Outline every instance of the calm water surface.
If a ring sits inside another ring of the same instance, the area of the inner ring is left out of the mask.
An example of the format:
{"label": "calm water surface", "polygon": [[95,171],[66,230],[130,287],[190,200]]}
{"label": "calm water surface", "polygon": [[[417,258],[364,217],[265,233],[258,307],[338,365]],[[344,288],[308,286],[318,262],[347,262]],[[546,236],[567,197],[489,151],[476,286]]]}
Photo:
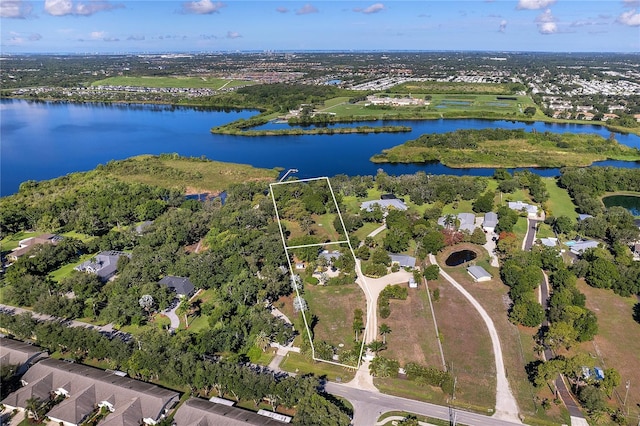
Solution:
{"label": "calm water surface", "polygon": [[[209,128],[254,115],[255,111],[221,111],[167,106],[54,103],[31,102],[20,100],[0,100],[1,179],[0,194],[7,195],[16,192],[21,182],[31,179],[38,180],[48,179],[73,172],[90,170],[113,159],[121,159],[140,154],[178,153],[185,156],[204,156],[213,160],[242,163],[268,168],[279,167],[299,169],[298,177],[331,176],[342,173],[350,175],[375,174],[380,167],[390,174],[414,173],[419,170],[435,174],[445,174],[491,176],[493,169],[451,169],[438,163],[421,165],[378,165],[370,162],[369,158],[382,150],[429,132],[447,132],[459,129],[478,129],[490,127],[535,129],[539,131],[597,133],[607,138],[610,132],[603,127],[590,125],[529,124],[505,121],[469,120],[401,121],[384,121],[365,123],[369,125],[408,125],[414,129],[409,133],[354,135],[315,135],[268,137],[243,137],[211,134]],[[633,135],[615,135],[621,143],[640,148],[640,137]],[[640,167],[640,163],[609,161],[598,163],[623,167]],[[536,172],[546,176],[558,175],[558,169],[543,169]],[[284,125],[268,124],[274,128]]]}
{"label": "calm water surface", "polygon": [[606,207],[620,206],[630,211],[632,215],[636,216],[640,216],[640,196],[626,195],[614,195],[612,196],[604,197],[603,202]]}

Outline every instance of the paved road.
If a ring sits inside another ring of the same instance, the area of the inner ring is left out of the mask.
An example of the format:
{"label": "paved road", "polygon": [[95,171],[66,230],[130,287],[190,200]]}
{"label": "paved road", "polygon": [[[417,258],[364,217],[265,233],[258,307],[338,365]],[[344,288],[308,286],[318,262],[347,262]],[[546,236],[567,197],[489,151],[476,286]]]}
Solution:
{"label": "paved road", "polygon": [[[379,393],[362,390],[343,384],[331,383],[326,384],[326,392],[343,397],[350,401],[354,407],[354,413],[353,425],[358,426],[370,426],[375,424],[378,417],[382,414],[389,411],[398,410],[445,420],[449,420],[449,408],[437,405]],[[457,422],[475,426],[506,426],[520,424],[483,415],[459,410],[455,410]]]}
{"label": "paved road", "polygon": [[[495,417],[501,419],[508,419],[514,422],[519,422],[518,409],[517,403],[510,388],[506,375],[500,342],[497,330],[492,320],[486,311],[474,297],[461,285],[440,268],[440,274],[459,291],[461,292],[478,312],[484,321],[489,333],[491,339],[495,362],[497,384],[496,389],[496,398]],[[438,265],[434,254],[429,254],[429,260],[431,264]]]}
{"label": "paved road", "polygon": [[537,224],[542,220],[528,218],[528,226],[527,233],[523,242],[522,250],[525,251],[531,250],[532,247],[535,241],[536,236]]}

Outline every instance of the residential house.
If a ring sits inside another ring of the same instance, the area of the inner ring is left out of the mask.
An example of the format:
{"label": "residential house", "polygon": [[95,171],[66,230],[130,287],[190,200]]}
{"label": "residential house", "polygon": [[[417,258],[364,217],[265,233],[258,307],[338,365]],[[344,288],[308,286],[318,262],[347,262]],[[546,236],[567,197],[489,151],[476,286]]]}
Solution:
{"label": "residential house", "polygon": [[41,235],[34,237],[27,238],[19,241],[18,247],[9,253],[6,257],[11,261],[17,261],[18,259],[26,254],[38,245],[42,245],[49,244],[55,245],[64,238],[58,235],[50,234],[41,234]]}
{"label": "residential house", "polygon": [[508,207],[513,210],[520,211],[525,211],[529,217],[533,218],[537,217],[538,210],[537,206],[522,202],[523,201],[517,201],[515,202],[508,202]]}
{"label": "residential house", "polygon": [[474,265],[475,266],[470,266],[467,268],[467,272],[471,275],[475,282],[481,282],[488,281],[492,279],[492,277],[485,269],[480,266]]}
{"label": "residential house", "polygon": [[395,198],[391,199],[386,199],[366,201],[361,203],[361,208],[369,212],[374,210],[376,206],[386,211],[390,209],[405,211],[409,208],[407,206],[402,200]]}
{"label": "residential house", "polygon": [[640,261],[640,242],[636,242],[632,247],[633,260],[636,261]]}
{"label": "residential house", "polygon": [[590,248],[594,248],[598,247],[599,243],[597,241],[591,240],[588,240],[584,241],[580,241],[576,242],[574,241],[570,246],[570,250],[573,254],[578,255],[582,255],[584,251]]}
{"label": "residential house", "polygon": [[[457,230],[466,231],[472,234],[475,229],[475,215],[472,213],[459,213],[454,216],[458,225]],[[444,227],[446,223],[447,219],[446,217],[440,217],[437,221],[438,224]]]}
{"label": "residential house", "polygon": [[159,282],[160,285],[163,285],[174,291],[180,298],[184,297],[189,298],[195,293],[195,288],[188,278],[184,277],[168,276],[164,276]]}
{"label": "residential house", "polygon": [[488,233],[493,233],[498,222],[498,218],[497,213],[493,212],[487,212],[486,214],[485,212],[484,220],[482,226],[484,231]]}
{"label": "residential house", "polygon": [[174,424],[177,426],[227,426],[260,425],[270,426],[277,425],[281,425],[290,421],[290,417],[281,415],[283,419],[289,419],[281,421],[239,408],[212,402],[202,399],[193,397],[185,401],[176,412],[174,416]]}
{"label": "residential house", "polygon": [[111,250],[113,251],[104,251],[98,254],[92,259],[88,260],[77,266],[73,269],[80,271],[95,274],[103,281],[107,281],[115,275],[117,271],[117,264],[120,257],[125,256],[130,257],[131,255],[123,252]]}
{"label": "residential house", "polygon": [[324,250],[319,254],[319,257],[323,257],[324,258],[329,262],[331,262],[340,257],[342,254],[340,251],[336,250],[332,251]]}
{"label": "residential house", "polygon": [[415,258],[411,256],[398,254],[389,253],[389,255],[391,259],[392,264],[397,264],[401,267],[406,268],[415,268],[416,262],[416,258]]}
{"label": "residential house", "polygon": [[549,247],[556,247],[558,243],[558,239],[549,237],[550,238],[541,238],[540,241],[542,245]]}
{"label": "residential house", "polygon": [[47,358],[30,367],[22,378],[22,387],[9,395],[1,403],[10,409],[16,408],[24,410],[29,399],[34,397],[47,401],[54,395],[66,397],[61,402],[55,405],[46,414],[52,422],[67,426],[76,426],[82,423],[100,408],[105,407],[110,412],[99,424],[110,426],[124,426],[157,423],[179,401],[179,393],[148,383],[125,377],[106,371],[84,365]]}
{"label": "residential house", "polygon": [[582,221],[589,218],[592,218],[593,216],[589,214],[579,214],[578,217],[578,221]]}
{"label": "residential house", "polygon": [[14,366],[15,368],[14,375],[22,375],[29,367],[40,359],[48,357],[47,352],[36,346],[12,339],[2,337],[0,340],[0,366]]}

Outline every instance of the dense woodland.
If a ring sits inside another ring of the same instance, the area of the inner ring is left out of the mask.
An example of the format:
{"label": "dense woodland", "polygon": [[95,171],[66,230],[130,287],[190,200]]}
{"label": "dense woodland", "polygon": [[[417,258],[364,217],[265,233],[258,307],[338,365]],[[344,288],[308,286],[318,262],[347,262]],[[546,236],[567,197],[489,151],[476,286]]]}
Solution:
{"label": "dense woodland", "polygon": [[[0,200],[3,235],[33,229],[44,232],[76,231],[78,237],[67,236],[57,245],[42,245],[7,268],[2,280],[3,301],[66,319],[79,318],[120,326],[149,324],[154,313],[172,304],[173,294],[157,282],[165,275],[188,276],[198,289],[209,290],[212,296],[204,303],[183,306],[182,314],[205,317],[209,327],[172,336],[155,326],[127,342],[108,338],[90,330],[69,328],[58,323],[37,323],[28,316],[0,315],[0,326],[22,339],[34,338],[44,347],[80,361],[101,361],[143,380],[162,379],[173,386],[186,386],[194,392],[215,392],[257,404],[265,395],[277,395],[281,405],[297,408],[297,421],[304,425],[306,416],[324,412],[332,425],[349,422],[343,406],[314,391],[318,379],[277,377],[259,368],[242,366],[266,342],[288,343],[296,334],[292,328],[270,314],[265,305],[293,292],[291,280],[281,267],[287,264],[272,202],[264,182],[229,185],[226,204],[217,199],[204,201],[186,200],[180,191],[118,180],[91,172],[40,183],[26,182],[17,194]],[[384,173],[361,177],[336,176],[330,179],[351,241],[367,276],[385,275],[390,267],[388,252],[403,253],[413,244],[420,259],[462,241],[483,244],[486,235],[458,231],[455,219],[447,219],[444,228],[436,223],[446,204],[471,201],[476,214],[497,209],[502,281],[508,286],[512,304],[508,315],[512,322],[535,328],[547,319],[537,338],[539,344],[561,352],[580,342],[592,340],[598,329],[595,315],[585,307],[585,297],[576,289],[576,277],[583,277],[590,286],[610,288],[624,296],[640,292],[640,262],[632,262],[628,244],[639,236],[631,214],[620,208],[602,209],[594,199],[607,191],[639,191],[640,174],[634,169],[589,168],[564,170],[559,182],[570,191],[579,209],[595,215],[575,225],[562,217],[546,219],[557,232],[569,238],[580,235],[601,239],[603,246],[588,251],[570,267],[566,265],[553,249],[536,249],[529,253],[522,252],[512,230],[520,214],[495,204],[496,193],[488,190],[487,178],[425,175],[390,176]],[[312,223],[304,224],[306,217],[336,213],[330,194],[318,184],[280,185],[276,197],[282,217],[307,227],[307,235],[290,240],[290,245],[322,243],[324,236],[312,233]],[[388,231],[382,239],[367,238],[361,243],[352,233],[368,222],[382,223],[383,212],[348,210],[344,197],[363,197],[372,189],[410,198],[416,205],[429,204],[421,215],[414,210],[389,212],[386,218]],[[105,284],[92,275],[72,271],[54,279],[51,273],[70,263],[90,257],[102,250],[123,250],[132,256],[120,258],[117,277]],[[493,177],[504,194],[524,189],[536,203],[544,203],[549,197],[541,177],[525,170],[514,174],[498,169]],[[560,356],[548,362],[530,364],[532,382],[542,385],[556,371],[564,371],[569,377],[575,362]],[[614,383],[583,384],[576,382],[575,393],[596,411]],[[449,391],[451,378],[425,366],[409,365],[415,379]],[[541,269],[549,275],[553,290],[546,314],[532,295],[542,276]],[[322,284],[353,285],[353,264],[346,255],[333,263],[342,273]],[[371,370],[380,378],[397,370],[397,361],[379,357]],[[295,251],[296,256],[321,267],[317,249]],[[330,359],[336,349],[326,342],[314,342],[318,357]],[[390,288],[381,299],[381,315],[388,310],[388,300],[404,296]],[[358,355],[355,351],[345,351],[340,361],[356,364]],[[153,223],[139,232],[134,226],[146,219]],[[300,287],[319,284],[305,278]],[[384,349],[382,342],[375,342],[374,352]],[[305,334],[301,345],[309,353]],[[334,220],[335,231],[341,231],[341,224]]]}

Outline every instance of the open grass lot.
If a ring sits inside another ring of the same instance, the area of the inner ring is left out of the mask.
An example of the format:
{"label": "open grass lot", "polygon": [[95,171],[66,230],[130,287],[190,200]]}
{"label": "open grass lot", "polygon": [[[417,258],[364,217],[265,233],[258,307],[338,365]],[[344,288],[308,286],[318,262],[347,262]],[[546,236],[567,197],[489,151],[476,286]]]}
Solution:
{"label": "open grass lot", "polygon": [[[475,283],[468,274],[464,265],[450,268],[444,267],[446,271],[472,294],[484,308],[492,319],[499,335],[508,379],[521,411],[525,416],[547,419],[553,414],[544,414],[539,406],[537,413],[534,401],[535,390],[528,381],[524,367],[533,358],[533,340],[528,338],[521,338],[521,334],[518,328],[509,322],[507,317],[508,303],[507,295],[508,289],[500,280],[497,268],[490,268],[485,261],[488,254],[484,253],[473,262],[482,266],[494,277],[490,282]],[[448,320],[441,316],[450,314],[439,305],[446,300],[450,292],[459,292],[448,285],[440,285],[441,297],[440,302],[434,304],[440,330],[450,326]],[[450,252],[462,249],[478,249],[480,247],[465,243],[446,249],[438,255],[439,265],[444,266],[444,261]],[[474,309],[468,304],[468,313],[473,312],[477,319],[465,319],[465,325],[473,324],[477,328],[489,339],[484,323]],[[491,371],[495,371],[493,355],[489,341],[481,343],[488,345],[481,360],[484,364],[491,363]],[[447,348],[447,339],[445,334],[444,342],[445,357],[450,360],[450,352]],[[495,387],[490,389],[495,393]],[[465,353],[470,356],[471,351]],[[495,386],[494,380],[491,386]],[[454,373],[456,369],[454,364]]]}
{"label": "open grass lot", "polygon": [[289,352],[280,365],[280,368],[286,371],[298,374],[314,374],[319,377],[326,377],[328,380],[333,381],[347,382],[353,379],[355,375],[355,370],[334,365],[322,362],[316,362],[311,360],[304,355],[298,354],[293,352]]}
{"label": "open grass lot", "polygon": [[486,412],[495,407],[495,364],[489,334],[480,316],[462,294],[441,277],[435,281],[430,281],[429,285],[431,290],[439,289],[440,295],[439,300],[434,303],[434,309],[440,333],[445,359],[450,370],[457,378],[456,401],[460,406],[467,407],[476,411]]}
{"label": "open grass lot", "polygon": [[576,211],[576,207],[568,193],[567,190],[558,186],[556,178],[549,177],[545,178],[542,178],[546,186],[547,191],[549,195],[549,199],[546,203],[549,213],[555,217],[563,216],[567,216],[575,221],[577,219],[578,215]]}
{"label": "open grass lot", "polygon": [[205,88],[217,90],[222,88],[226,88],[256,84],[250,81],[205,77],[135,77],[119,76],[117,77],[111,77],[93,82],[92,86],[104,86],[108,85],[113,86],[152,87],[155,88]]}
{"label": "open grass lot", "polygon": [[402,378],[374,378],[374,384],[380,391],[386,394],[394,395],[416,400],[442,405],[446,405],[448,401],[446,396],[440,389],[425,385],[420,385],[413,381]]}
{"label": "open grass lot", "polygon": [[409,289],[409,297],[405,300],[390,300],[391,314],[386,320],[378,316],[378,325],[385,323],[391,328],[392,332],[386,335],[387,348],[380,354],[386,357],[396,359],[403,365],[409,362],[414,362],[442,369],[442,363],[439,351],[435,328],[432,320],[428,298],[425,288],[421,287],[420,289]]}
{"label": "open grass lot", "polygon": [[632,417],[640,417],[640,325],[633,320],[632,315],[633,304],[637,303],[637,299],[633,297],[624,298],[615,294],[609,290],[593,288],[585,284],[583,280],[579,280],[578,288],[586,297],[586,307],[592,310],[597,315],[599,330],[593,342],[586,342],[580,345],[580,349],[598,356],[598,364],[605,368],[615,368],[621,374],[621,385],[615,389],[622,400],[625,394],[625,382],[630,379],[630,385],[627,406]]}
{"label": "open grass lot", "polygon": [[198,193],[209,192],[216,195],[233,184],[251,181],[261,181],[267,183],[275,180],[278,174],[277,170],[259,169],[247,165],[181,158],[168,155],[159,157],[145,155],[109,164],[110,175],[118,179],[128,182],[136,182],[168,188],[178,188],[185,189],[189,193]]}
{"label": "open grass lot", "polygon": [[308,304],[310,313],[318,318],[317,323],[314,328],[314,341],[326,341],[336,347],[342,343],[345,349],[352,349],[355,336],[352,327],[355,309],[360,309],[366,314],[366,304],[365,297],[360,287],[355,284],[340,286],[317,286],[309,285],[305,286],[304,297]]}

